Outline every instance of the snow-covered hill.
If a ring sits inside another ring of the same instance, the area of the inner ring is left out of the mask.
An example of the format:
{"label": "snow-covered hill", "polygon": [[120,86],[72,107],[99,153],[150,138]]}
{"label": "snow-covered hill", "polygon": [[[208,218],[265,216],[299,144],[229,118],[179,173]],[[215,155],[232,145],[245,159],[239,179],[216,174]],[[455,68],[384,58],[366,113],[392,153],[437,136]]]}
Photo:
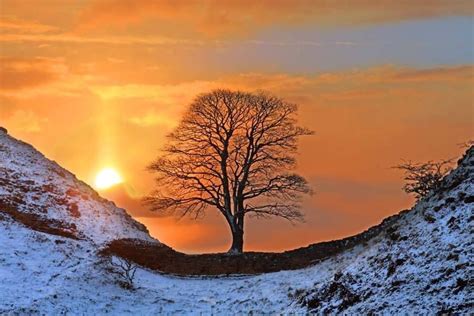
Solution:
{"label": "snow-covered hill", "polygon": [[0,132],[0,314],[138,314],[142,315],[203,313],[207,314],[264,313],[335,313],[360,314],[374,313],[431,314],[441,312],[467,314],[473,310],[472,272],[473,262],[474,149],[470,149],[458,167],[446,180],[442,189],[419,203],[410,211],[404,213],[385,230],[367,242],[305,269],[250,276],[186,278],[163,275],[142,268],[137,271],[134,290],[127,290],[120,286],[108,260],[98,254],[106,241],[121,238],[135,238],[153,242],[143,227],[111,203],[102,199],[89,187],[27,145]]}
{"label": "snow-covered hill", "polygon": [[29,145],[13,138],[4,131],[0,131],[0,208],[3,207],[3,212],[9,211],[10,215],[22,220],[32,228],[49,231],[54,230],[58,233],[88,239],[98,244],[120,238],[133,238],[151,240],[146,227],[132,219],[124,210],[116,207],[113,203],[102,198],[91,188],[83,182],[78,180],[73,174],[62,168],[56,163],[47,159],[39,152]]}

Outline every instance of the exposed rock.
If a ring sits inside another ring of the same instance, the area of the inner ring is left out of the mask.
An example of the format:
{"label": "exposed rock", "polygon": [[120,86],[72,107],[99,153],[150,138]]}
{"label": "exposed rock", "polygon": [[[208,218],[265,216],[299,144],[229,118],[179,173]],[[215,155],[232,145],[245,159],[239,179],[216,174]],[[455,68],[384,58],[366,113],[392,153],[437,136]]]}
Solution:
{"label": "exposed rock", "polygon": [[[308,308],[310,312],[316,311],[324,313],[324,314],[338,312],[342,312],[351,306],[361,301],[361,295],[356,293],[351,289],[351,285],[355,282],[349,274],[344,275],[340,272],[335,274],[332,282],[311,292],[306,293],[299,298],[299,304]],[[326,305],[326,302],[337,301],[338,305]],[[367,293],[366,298],[370,296],[370,293]],[[326,307],[322,308],[323,304]]]}

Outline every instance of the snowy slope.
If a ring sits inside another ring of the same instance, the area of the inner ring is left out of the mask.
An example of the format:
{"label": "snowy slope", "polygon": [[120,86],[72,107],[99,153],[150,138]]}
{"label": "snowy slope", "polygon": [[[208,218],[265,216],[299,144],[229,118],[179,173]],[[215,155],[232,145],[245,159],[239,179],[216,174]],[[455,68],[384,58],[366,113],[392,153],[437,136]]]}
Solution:
{"label": "snowy slope", "polygon": [[458,168],[448,176],[440,190],[419,203],[409,212],[404,215],[382,235],[374,239],[355,257],[344,262],[336,275],[331,275],[323,282],[316,282],[312,287],[304,288],[296,295],[299,302],[313,311],[334,313],[344,311],[350,313],[364,313],[373,312],[396,313],[404,312],[430,314],[437,312],[450,313],[455,312],[466,313],[474,311],[473,265],[474,259],[473,247],[474,193],[474,148],[471,148]]}
{"label": "snowy slope", "polygon": [[[102,200],[76,198],[81,214],[80,218],[71,217],[66,207],[52,205],[48,199],[40,201],[49,205],[46,215],[64,221],[72,221],[86,238],[75,239],[33,230],[0,209],[0,314],[103,314],[107,313],[151,315],[159,313],[176,314],[295,313],[309,312],[335,314],[341,312],[349,314],[384,313],[432,314],[440,311],[467,314],[473,308],[472,283],[472,229],[474,194],[474,151],[472,148],[459,168],[449,176],[443,188],[404,214],[387,230],[366,243],[305,269],[252,276],[206,278],[181,278],[159,274],[140,268],[136,274],[136,290],[127,290],[120,287],[107,259],[97,255],[105,240],[127,237],[149,239],[148,235],[120,210]],[[64,193],[63,185],[72,186],[82,194],[95,195],[86,185],[77,183],[72,175],[58,176],[51,170],[60,167],[48,161],[30,147],[0,133],[0,179],[8,175],[9,179],[24,181],[32,179],[41,186],[52,180]],[[18,193],[13,186],[8,186],[7,191],[2,183],[0,196],[14,200]],[[27,200],[36,203],[32,193],[23,193]],[[23,207],[23,212],[33,212],[34,208]],[[14,162],[14,157],[22,157],[19,162]],[[11,171],[20,176],[11,177]]]}
{"label": "snowy slope", "polygon": [[131,218],[123,209],[118,208],[111,202],[101,198],[94,190],[54,162],[47,159],[32,147],[11,137],[4,132],[0,131],[0,206],[6,204],[12,211],[28,214],[57,223],[62,223],[64,227],[76,234],[78,238],[87,238],[99,244],[118,238],[134,238],[151,240],[145,227]]}

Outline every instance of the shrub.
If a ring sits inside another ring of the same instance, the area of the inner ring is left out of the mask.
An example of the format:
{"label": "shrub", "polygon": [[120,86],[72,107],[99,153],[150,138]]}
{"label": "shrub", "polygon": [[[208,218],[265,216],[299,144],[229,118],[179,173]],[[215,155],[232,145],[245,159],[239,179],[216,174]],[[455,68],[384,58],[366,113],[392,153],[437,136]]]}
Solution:
{"label": "shrub", "polygon": [[403,187],[404,191],[409,194],[414,194],[417,199],[418,200],[426,196],[431,192],[439,188],[444,178],[452,169],[452,160],[445,160],[437,162],[430,161],[422,163],[405,162],[394,167],[395,168],[403,171],[405,175],[404,179],[406,183]]}
{"label": "shrub", "polygon": [[121,280],[120,281],[121,286],[127,289],[134,289],[134,280],[136,271],[138,267],[134,263],[127,259],[119,257],[114,257],[110,257],[110,262],[113,268],[113,272],[119,276]]}

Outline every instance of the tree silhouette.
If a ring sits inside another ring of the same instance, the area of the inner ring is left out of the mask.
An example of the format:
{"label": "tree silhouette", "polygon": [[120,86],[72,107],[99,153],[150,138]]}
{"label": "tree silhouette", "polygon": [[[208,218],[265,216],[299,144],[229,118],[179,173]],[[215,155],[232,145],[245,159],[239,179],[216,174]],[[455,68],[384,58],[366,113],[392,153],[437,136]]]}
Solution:
{"label": "tree silhouette", "polygon": [[230,228],[233,240],[229,252],[241,253],[243,249],[244,223],[246,215],[252,215],[260,218],[279,217],[292,221],[302,220],[303,216],[299,209],[302,194],[311,192],[307,180],[291,171],[295,165],[295,155],[297,151],[297,141],[300,136],[313,134],[310,130],[297,126],[296,119],[297,106],[274,96],[263,93],[251,94],[238,91],[217,90],[198,96],[193,102],[175,131],[171,133],[160,157],[149,166],[149,170],[156,174],[156,189],[146,200],[150,205],[152,210],[165,214],[188,215],[197,218],[210,208],[215,208],[224,216]]}
{"label": "tree silhouette", "polygon": [[433,191],[439,188],[444,178],[452,169],[452,159],[437,162],[431,161],[421,163],[405,162],[394,167],[392,167],[403,171],[405,176],[404,178],[405,182],[403,189],[407,194],[414,194],[417,200],[419,200],[423,198]]}

